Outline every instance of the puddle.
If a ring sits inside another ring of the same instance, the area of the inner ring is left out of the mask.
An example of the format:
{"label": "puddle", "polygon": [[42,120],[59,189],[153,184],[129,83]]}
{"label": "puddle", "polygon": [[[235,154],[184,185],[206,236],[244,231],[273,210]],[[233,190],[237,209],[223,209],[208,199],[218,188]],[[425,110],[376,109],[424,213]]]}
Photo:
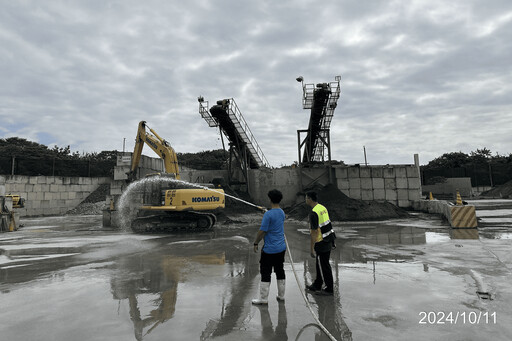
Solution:
{"label": "puddle", "polygon": [[32,226],[25,226],[20,228],[20,231],[29,231],[34,230],[51,229],[57,228],[60,226],[56,225],[36,225]]}
{"label": "puddle", "polygon": [[[3,320],[14,314],[19,317],[17,323],[0,327],[1,335],[7,339],[37,339],[36,333],[46,333],[55,339],[104,339],[113,334],[122,339],[139,339],[148,334],[148,339],[164,339],[173,333],[186,340],[207,334],[216,339],[260,339],[261,327],[258,323],[261,310],[251,305],[250,301],[257,292],[259,279],[258,256],[253,253],[251,243],[258,228],[256,223],[240,230],[219,228],[215,234],[170,236],[96,232],[85,233],[70,229],[64,219],[47,220],[48,225],[60,227],[46,239],[31,233],[22,234],[24,241],[10,236],[3,240],[0,256],[2,287],[10,292],[2,296]],[[450,229],[439,217],[418,214],[409,218],[376,222],[344,222],[333,224],[339,239],[331,257],[340,303],[331,304],[332,300],[316,299],[318,312],[325,313],[321,302],[328,302],[329,315],[340,321],[339,308],[353,331],[354,339],[369,340],[371,335],[380,335],[387,339],[441,339],[445,331],[432,332],[439,326],[418,329],[419,313],[423,311],[468,311],[468,307],[491,299],[491,288],[508,288],[509,278],[501,276],[491,277],[486,269],[497,262],[474,238],[512,239],[512,229]],[[309,231],[306,224],[290,222],[287,236],[297,269],[308,283],[315,271],[315,263],[308,253]],[[284,267],[290,277],[286,306],[289,312],[288,335],[297,335],[297,326],[311,319],[298,292],[287,260]],[[463,339],[482,336],[460,325],[448,327]],[[269,310],[275,323],[278,309],[275,298],[276,286],[272,284]],[[76,306],[88,313],[86,323],[77,323]],[[490,243],[501,246],[499,256],[507,254],[509,242]],[[476,268],[483,275],[470,277],[466,268]],[[35,266],[5,271],[7,267],[23,267],[22,261]],[[496,284],[485,287],[489,278],[496,278]],[[52,314],[48,314],[47,302],[52,304]],[[83,222],[82,227],[97,226],[97,221],[89,225]],[[504,312],[501,306],[493,307],[493,311]],[[503,218],[503,215],[491,214],[490,218]],[[64,327],[54,330],[50,327],[57,324]],[[18,302],[34,302],[29,307]],[[511,292],[498,292],[505,298]],[[161,240],[141,242],[155,237]],[[501,304],[498,295],[493,304]],[[30,227],[43,223],[33,221]],[[495,270],[499,275],[506,270]],[[491,334],[490,339],[501,339]]]}
{"label": "puddle", "polygon": [[[26,266],[32,265],[32,262],[51,259],[66,257],[77,255],[79,253],[66,253],[62,254],[38,255],[32,255],[14,256],[8,257],[4,256],[0,256],[0,269],[7,269],[15,267]],[[4,264],[11,264],[14,263],[23,263],[19,264],[4,266]]]}
{"label": "puddle", "polygon": [[481,218],[480,223],[489,224],[501,224],[505,223],[510,224],[512,225],[512,217],[501,217],[499,218]]}
{"label": "puddle", "polygon": [[512,239],[512,232],[491,232],[483,231],[480,233],[484,238],[489,239],[497,239],[508,240]]}
{"label": "puddle", "polygon": [[512,216],[512,210],[508,209],[497,209],[493,210],[476,210],[476,213],[477,217],[501,217]]}
{"label": "puddle", "polygon": [[86,226],[88,228],[94,227],[95,228],[102,229],[102,217],[95,215],[86,215],[82,216],[56,216],[40,218],[22,218],[21,223],[23,226],[19,230],[20,232],[44,229],[60,231],[73,230]]}
{"label": "puddle", "polygon": [[450,239],[471,239],[478,240],[479,238],[479,233],[478,229],[450,229],[449,235],[450,234]]}
{"label": "puddle", "polygon": [[429,232],[425,232],[426,239],[426,243],[428,244],[439,243],[450,241],[450,237],[447,233]]}

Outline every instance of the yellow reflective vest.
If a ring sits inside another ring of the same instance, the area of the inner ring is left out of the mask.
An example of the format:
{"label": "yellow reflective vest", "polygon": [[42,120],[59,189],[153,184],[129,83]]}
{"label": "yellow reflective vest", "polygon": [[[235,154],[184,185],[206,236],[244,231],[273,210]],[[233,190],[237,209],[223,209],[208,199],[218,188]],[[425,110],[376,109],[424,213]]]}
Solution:
{"label": "yellow reflective vest", "polygon": [[312,210],[317,214],[318,218],[318,220],[319,230],[317,234],[317,238],[316,242],[319,242],[323,240],[323,237],[325,237],[330,234],[332,230],[328,231],[325,233],[323,233],[322,228],[331,223],[328,213],[327,209],[322,205],[321,204],[317,204]]}

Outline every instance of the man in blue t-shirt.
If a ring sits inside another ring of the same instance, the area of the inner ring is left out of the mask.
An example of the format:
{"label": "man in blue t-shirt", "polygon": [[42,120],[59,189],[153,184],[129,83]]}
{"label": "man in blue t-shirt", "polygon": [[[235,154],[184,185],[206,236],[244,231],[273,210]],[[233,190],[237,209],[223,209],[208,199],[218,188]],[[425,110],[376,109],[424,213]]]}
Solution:
{"label": "man in blue t-shirt", "polygon": [[284,211],[280,208],[279,204],[283,197],[280,191],[275,189],[268,192],[268,196],[271,202],[271,209],[265,212],[262,221],[260,229],[257,234],[254,244],[254,252],[258,252],[258,244],[263,238],[264,244],[261,252],[260,265],[261,282],[260,283],[260,297],[252,300],[252,304],[268,304],[268,296],[271,279],[272,268],[276,274],[278,290],[277,301],[284,301],[285,287],[285,281],[284,260],[286,249],[286,244],[284,232],[284,225],[285,215]]}

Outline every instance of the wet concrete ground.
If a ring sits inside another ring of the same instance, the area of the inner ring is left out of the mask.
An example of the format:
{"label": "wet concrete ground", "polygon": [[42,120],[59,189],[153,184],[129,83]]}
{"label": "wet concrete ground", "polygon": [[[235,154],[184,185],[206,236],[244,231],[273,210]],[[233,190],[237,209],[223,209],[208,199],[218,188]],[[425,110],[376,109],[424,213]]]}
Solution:
{"label": "wet concrete ground", "polygon": [[[318,328],[304,302],[289,263],[285,265],[287,280],[286,303],[275,301],[277,289],[273,277],[268,308],[252,306],[250,300],[257,295],[259,279],[257,254],[252,253],[252,242],[258,229],[261,215],[235,217],[244,222],[218,227],[214,232],[170,235],[135,235],[129,232],[102,229],[100,216],[74,216],[23,220],[24,227],[19,232],[0,234],[0,340],[321,340],[330,340]],[[324,325],[337,340],[510,340],[512,333],[512,252],[512,200],[476,201],[479,230],[452,230],[437,216],[415,213],[412,218],[374,222],[335,223],[338,247],[331,256],[335,282],[335,297],[323,297],[307,294],[308,300]],[[310,258],[307,224],[288,220],[286,226],[288,241],[301,285],[309,284],[314,273],[314,260]]]}

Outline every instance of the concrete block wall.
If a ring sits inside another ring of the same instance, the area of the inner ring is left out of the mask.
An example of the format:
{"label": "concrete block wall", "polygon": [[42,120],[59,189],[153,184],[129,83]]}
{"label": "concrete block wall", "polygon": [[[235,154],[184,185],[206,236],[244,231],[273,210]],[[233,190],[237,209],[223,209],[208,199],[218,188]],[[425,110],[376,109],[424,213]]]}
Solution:
{"label": "concrete block wall", "polygon": [[1,176],[0,174],[0,196],[4,196],[6,194],[5,192],[6,188],[5,190],[5,185],[6,181],[5,176]]}
{"label": "concrete block wall", "polygon": [[467,177],[463,177],[461,178],[447,178],[446,182],[432,185],[423,185],[422,189],[424,195],[429,194],[429,192],[433,192],[434,198],[437,195],[447,197],[451,197],[455,200],[457,189],[462,198],[469,198],[473,196],[473,189],[471,183],[471,178]]}
{"label": "concrete block wall", "polygon": [[226,184],[228,181],[228,170],[202,170],[184,169],[180,167],[180,172],[181,180],[194,183],[211,183],[213,179],[222,178]]}
{"label": "concrete block wall", "polygon": [[101,184],[111,182],[110,178],[67,177],[39,176],[29,176],[11,175],[0,177],[0,187],[2,181],[5,181],[5,194],[17,194],[26,199],[24,208],[17,208],[16,211],[22,216],[39,216],[60,215],[75,207],[82,201]]}
{"label": "concrete block wall", "polygon": [[335,166],[335,174],[338,188],[344,193],[351,198],[365,201],[386,201],[394,204],[400,207],[411,207],[413,202],[420,200],[421,196],[421,185],[419,169],[416,165],[395,165],[373,166]]}
{"label": "concrete block wall", "polygon": [[[164,168],[163,159],[150,157],[141,154],[141,158],[137,170],[137,174],[138,178],[142,178],[149,174],[157,172],[165,172]],[[114,180],[127,180],[127,172],[129,172],[131,168],[132,156],[133,153],[129,152],[122,152],[117,155],[116,167],[115,165],[114,170]]]}
{"label": "concrete block wall", "polygon": [[296,195],[300,190],[300,176],[298,168],[283,168],[281,169],[253,169],[249,170],[249,187],[254,203],[260,205],[269,206],[269,200],[267,194],[270,189],[279,189],[283,194],[282,205],[286,207],[294,204],[299,201],[304,199]]}

